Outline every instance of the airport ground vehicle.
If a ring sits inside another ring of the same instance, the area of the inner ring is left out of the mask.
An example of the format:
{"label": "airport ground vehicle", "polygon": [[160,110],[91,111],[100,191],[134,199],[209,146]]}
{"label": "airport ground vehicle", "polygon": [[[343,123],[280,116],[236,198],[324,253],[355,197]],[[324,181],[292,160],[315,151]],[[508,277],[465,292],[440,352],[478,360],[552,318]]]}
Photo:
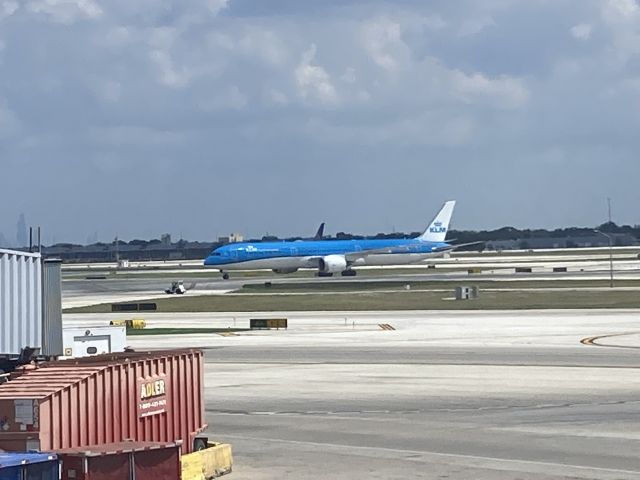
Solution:
{"label": "airport ground vehicle", "polygon": [[182,281],[174,281],[168,289],[165,289],[165,293],[170,294],[176,294],[180,295],[184,294],[189,290],[193,289],[195,286],[195,284],[191,284],[189,287],[185,287],[184,282]]}

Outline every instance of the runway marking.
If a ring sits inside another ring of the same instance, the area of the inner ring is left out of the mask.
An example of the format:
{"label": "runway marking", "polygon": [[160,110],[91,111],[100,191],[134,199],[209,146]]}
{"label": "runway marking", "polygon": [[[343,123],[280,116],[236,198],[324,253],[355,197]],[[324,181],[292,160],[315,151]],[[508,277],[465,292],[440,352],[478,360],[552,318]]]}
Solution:
{"label": "runway marking", "polygon": [[[375,361],[365,362],[359,361],[355,362],[351,361],[292,361],[278,360],[248,361],[216,359],[206,359],[204,364],[225,365],[229,364],[244,365],[255,365],[259,366],[268,365],[297,366],[320,366],[324,365],[331,366],[366,366],[370,365],[375,366],[391,365],[398,366],[431,366],[438,367],[442,366],[455,367],[468,366],[479,367],[553,368],[590,369],[639,369],[640,365],[598,365],[564,364],[542,363],[535,364],[513,363],[462,362],[460,363],[444,362],[400,362],[391,360],[387,361]],[[204,347],[198,349],[205,350],[208,348]]]}
{"label": "runway marking", "polygon": [[[242,417],[261,416],[296,417],[312,417],[323,416],[331,420],[341,420],[387,422],[397,420],[387,417],[379,417],[380,415],[406,415],[444,413],[502,412],[507,411],[526,411],[598,406],[603,407],[626,405],[635,405],[639,401],[616,401],[612,402],[584,403],[543,404],[525,405],[497,405],[481,407],[437,408],[401,410],[347,410],[337,411],[323,410],[301,411],[272,411],[222,410],[206,409],[207,414],[223,416],[238,416]],[[379,416],[374,418],[368,415],[374,415]]]}
{"label": "runway marking", "polygon": [[603,343],[599,343],[600,340],[607,338],[618,337],[630,335],[636,335],[640,334],[640,332],[626,332],[628,333],[611,334],[588,337],[581,339],[580,343],[584,345],[602,347],[616,348],[633,349],[640,349],[640,346],[626,345],[607,344]]}
{"label": "runway marking", "polygon": [[386,324],[379,324],[379,327],[384,330],[396,330],[392,325],[388,324],[384,323]]}
{"label": "runway marking", "polygon": [[[449,462],[454,461],[460,464],[477,468],[482,468],[492,470],[514,470],[550,473],[549,468],[559,469],[564,474],[582,475],[594,472],[611,475],[612,479],[619,479],[618,475],[622,474],[635,476],[640,475],[640,470],[630,470],[568,464],[530,460],[520,460],[505,458],[464,454],[442,453],[442,452],[399,449],[384,447],[372,447],[330,443],[304,441],[226,434],[224,438],[231,438],[263,442],[272,442],[313,447],[323,447],[328,449],[335,450],[344,455],[350,455],[357,451],[374,453],[378,456],[385,453],[412,455],[403,460],[422,461],[432,462],[437,458],[445,459]],[[591,476],[582,478],[594,478]],[[492,466],[489,462],[494,462]]]}

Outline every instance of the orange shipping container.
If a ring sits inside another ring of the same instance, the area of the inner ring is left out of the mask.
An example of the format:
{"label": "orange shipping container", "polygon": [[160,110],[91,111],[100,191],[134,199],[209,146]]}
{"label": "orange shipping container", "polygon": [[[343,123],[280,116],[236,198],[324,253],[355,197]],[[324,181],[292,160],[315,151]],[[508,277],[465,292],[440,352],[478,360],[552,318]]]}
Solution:
{"label": "orange shipping container", "polygon": [[170,351],[122,353],[45,363],[32,370],[25,370],[12,380],[0,386],[0,449],[21,451],[30,450],[49,451],[130,440],[153,442],[169,442],[182,441],[184,453],[192,452],[194,437],[205,428],[203,392],[203,353],[199,350],[170,350]]}

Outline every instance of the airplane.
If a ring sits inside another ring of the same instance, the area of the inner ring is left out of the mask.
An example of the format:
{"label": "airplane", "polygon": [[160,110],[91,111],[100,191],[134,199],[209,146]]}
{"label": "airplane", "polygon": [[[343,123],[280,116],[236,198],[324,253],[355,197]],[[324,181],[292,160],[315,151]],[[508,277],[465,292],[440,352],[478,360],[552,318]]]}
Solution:
{"label": "airplane", "polygon": [[[269,269],[278,274],[292,273],[302,268],[318,269],[318,276],[331,276],[335,273],[340,273],[344,276],[355,276],[356,272],[353,267],[368,265],[382,266],[387,265],[401,265],[418,263],[431,257],[436,257],[470,244],[453,245],[445,241],[456,201],[447,201],[423,233],[415,238],[405,239],[353,240],[305,240],[277,242],[245,242],[225,245],[215,249],[204,261],[204,266],[219,269],[225,279],[229,278],[228,271]],[[321,224],[318,234],[323,229]]]}

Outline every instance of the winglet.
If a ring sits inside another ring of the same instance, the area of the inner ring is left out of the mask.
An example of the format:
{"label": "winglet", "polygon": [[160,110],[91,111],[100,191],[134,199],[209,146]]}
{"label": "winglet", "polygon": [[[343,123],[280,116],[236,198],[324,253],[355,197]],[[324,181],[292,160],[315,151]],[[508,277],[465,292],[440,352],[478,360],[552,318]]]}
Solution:
{"label": "winglet", "polygon": [[444,242],[449,228],[450,219],[451,219],[456,201],[447,201],[428,227],[418,239],[422,241],[437,242]]}

